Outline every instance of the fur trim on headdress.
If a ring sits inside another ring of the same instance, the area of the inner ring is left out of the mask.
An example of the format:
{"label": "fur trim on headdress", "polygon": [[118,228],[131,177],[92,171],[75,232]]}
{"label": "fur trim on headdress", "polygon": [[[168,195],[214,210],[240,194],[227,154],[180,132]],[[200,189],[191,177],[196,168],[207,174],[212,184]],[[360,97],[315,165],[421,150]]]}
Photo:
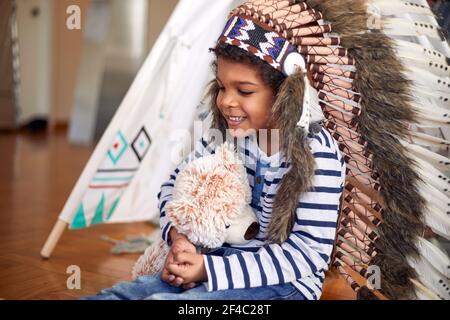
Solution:
{"label": "fur trim on headdress", "polygon": [[[416,236],[422,232],[424,226],[421,220],[425,202],[418,190],[419,177],[413,169],[413,161],[406,156],[405,150],[398,139],[406,136],[407,132],[405,122],[415,122],[415,112],[410,103],[410,98],[407,94],[409,83],[402,75],[403,67],[394,54],[389,38],[378,32],[362,34],[342,38],[342,42],[349,50],[349,54],[355,59],[359,77],[355,82],[355,87],[364,97],[361,102],[362,111],[358,124],[359,131],[367,142],[367,149],[373,156],[373,169],[379,176],[379,180],[382,187],[380,191],[385,203],[383,214],[384,223],[378,228],[380,238],[377,244],[380,254],[372,262],[380,267],[384,280],[382,284],[382,290],[388,296],[395,299],[405,299],[412,298],[415,291],[409,279],[417,277],[405,257],[409,255],[417,256],[417,250],[415,243]],[[409,189],[405,193],[405,185]]]}
{"label": "fur trim on headdress", "polygon": [[272,213],[272,217],[268,229],[268,240],[275,243],[282,243],[287,239],[292,230],[299,197],[311,187],[315,163],[314,159],[309,148],[309,143],[305,131],[297,126],[297,122],[302,112],[303,100],[305,85],[303,72],[300,71],[290,76],[285,80],[280,89],[272,109],[273,115],[273,121],[280,128],[281,149],[290,163],[290,169],[283,177],[276,195]]}

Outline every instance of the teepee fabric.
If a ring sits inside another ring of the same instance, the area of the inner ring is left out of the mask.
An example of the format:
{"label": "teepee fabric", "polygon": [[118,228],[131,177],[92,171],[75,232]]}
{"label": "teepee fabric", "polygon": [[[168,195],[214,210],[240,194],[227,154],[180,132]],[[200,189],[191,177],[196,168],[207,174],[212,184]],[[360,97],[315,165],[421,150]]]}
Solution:
{"label": "teepee fabric", "polygon": [[206,0],[184,0],[179,3],[138,74],[75,186],[60,215],[60,219],[67,222],[71,228],[76,229],[107,222],[127,222],[147,220],[157,217],[157,194],[161,185],[177,163],[173,152],[182,135],[190,132],[197,107],[200,103],[206,86],[212,76],[209,63],[212,57],[208,50],[212,46],[225,21],[227,12],[238,2],[229,0],[211,2]]}

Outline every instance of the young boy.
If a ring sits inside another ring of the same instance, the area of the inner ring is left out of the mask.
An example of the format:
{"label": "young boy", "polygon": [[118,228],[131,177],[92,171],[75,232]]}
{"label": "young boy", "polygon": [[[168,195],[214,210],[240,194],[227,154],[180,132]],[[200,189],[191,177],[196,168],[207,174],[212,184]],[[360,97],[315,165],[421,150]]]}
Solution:
{"label": "young boy", "polygon": [[[263,46],[260,35],[271,31],[271,26],[248,18],[232,14],[214,50],[216,56],[215,67],[216,79],[211,86],[210,94],[212,99],[213,128],[240,138],[236,148],[244,160],[253,194],[252,205],[259,221],[260,229],[257,237],[245,246],[233,247],[226,245],[206,254],[199,254],[186,237],[175,230],[165,215],[165,207],[171,199],[173,186],[178,174],[188,162],[195,158],[214,151],[216,143],[204,138],[198,143],[196,149],[172,174],[169,181],[163,184],[159,195],[160,205],[160,221],[163,238],[172,246],[161,275],[141,277],[134,282],[121,283],[88,299],[254,299],[258,300],[279,299],[319,299],[324,278],[332,253],[345,174],[345,164],[334,139],[320,124],[320,117],[310,119],[312,114],[321,114],[320,107],[314,104],[308,95],[311,90],[304,67],[300,70],[302,62],[298,60],[298,53],[288,46],[287,40],[275,44],[279,53],[284,50],[297,55],[294,72],[289,72],[248,49],[250,45]],[[268,131],[267,138],[277,143],[268,143],[260,130]],[[245,134],[253,130],[257,135]],[[270,139],[278,134],[280,139]],[[248,31],[251,25],[253,32]]]}

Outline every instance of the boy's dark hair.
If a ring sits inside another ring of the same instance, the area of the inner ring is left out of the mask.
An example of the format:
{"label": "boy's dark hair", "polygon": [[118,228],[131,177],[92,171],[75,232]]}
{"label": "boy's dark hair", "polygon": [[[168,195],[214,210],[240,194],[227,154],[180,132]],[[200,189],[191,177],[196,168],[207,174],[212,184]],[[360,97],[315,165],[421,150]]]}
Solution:
{"label": "boy's dark hair", "polygon": [[234,46],[222,43],[219,43],[215,48],[211,48],[210,51],[215,53],[216,58],[212,65],[214,72],[218,71],[217,70],[217,58],[221,57],[222,58],[241,63],[245,64],[257,69],[264,83],[269,86],[273,89],[274,93],[277,93],[281,85],[286,78],[287,77],[280,72],[272,67],[267,63],[255,56],[250,54],[244,50]]}

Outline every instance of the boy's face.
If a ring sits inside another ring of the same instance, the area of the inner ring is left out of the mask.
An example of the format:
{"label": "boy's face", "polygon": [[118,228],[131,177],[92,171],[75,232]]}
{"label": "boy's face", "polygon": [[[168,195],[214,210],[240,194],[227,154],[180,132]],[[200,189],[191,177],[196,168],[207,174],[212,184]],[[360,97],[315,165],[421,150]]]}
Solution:
{"label": "boy's face", "polygon": [[275,100],[275,96],[272,88],[264,83],[257,71],[253,68],[245,64],[239,63],[219,57],[217,63],[217,75],[216,77],[219,88],[219,92],[216,103],[220,111],[228,123],[228,127],[231,131],[267,129],[272,129],[270,122],[271,109]]}

